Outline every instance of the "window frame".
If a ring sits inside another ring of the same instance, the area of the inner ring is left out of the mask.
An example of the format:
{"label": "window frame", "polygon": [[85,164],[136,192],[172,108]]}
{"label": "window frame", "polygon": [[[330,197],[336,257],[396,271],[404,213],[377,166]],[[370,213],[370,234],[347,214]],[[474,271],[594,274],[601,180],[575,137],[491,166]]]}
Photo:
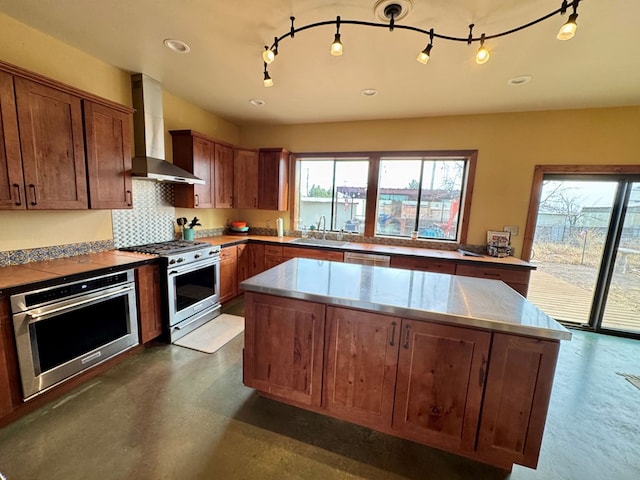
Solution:
{"label": "window frame", "polygon": [[445,159],[449,157],[457,159],[464,159],[466,167],[463,177],[460,207],[458,215],[461,217],[457,240],[451,240],[427,238],[418,238],[418,242],[430,242],[452,244],[466,244],[467,239],[478,154],[478,150],[412,150],[410,151],[365,151],[343,152],[308,152],[291,154],[291,179],[290,184],[294,187],[290,189],[290,223],[293,231],[296,225],[295,220],[299,215],[300,204],[299,206],[300,177],[299,173],[300,161],[314,159],[323,159],[338,161],[342,158],[346,160],[360,157],[369,158],[368,182],[367,187],[364,237],[373,238],[390,238],[400,240],[409,240],[402,237],[380,235],[375,233],[379,184],[380,160],[389,157],[405,157],[409,160],[413,157],[417,159],[432,158]]}

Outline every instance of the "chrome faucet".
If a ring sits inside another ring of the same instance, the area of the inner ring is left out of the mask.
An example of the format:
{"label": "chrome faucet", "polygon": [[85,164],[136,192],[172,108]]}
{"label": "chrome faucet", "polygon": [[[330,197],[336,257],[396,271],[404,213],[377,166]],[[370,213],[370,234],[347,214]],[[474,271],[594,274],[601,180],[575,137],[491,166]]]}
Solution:
{"label": "chrome faucet", "polygon": [[317,230],[320,231],[320,225],[322,222],[323,227],[322,240],[326,239],[326,217],[323,215],[322,215],[319,220],[317,226]]}

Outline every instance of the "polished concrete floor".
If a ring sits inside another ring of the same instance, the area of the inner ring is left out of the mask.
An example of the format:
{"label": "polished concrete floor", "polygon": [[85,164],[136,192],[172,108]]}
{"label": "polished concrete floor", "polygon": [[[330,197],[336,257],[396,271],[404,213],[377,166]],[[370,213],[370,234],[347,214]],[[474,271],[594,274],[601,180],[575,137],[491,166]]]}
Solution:
{"label": "polished concrete floor", "polygon": [[637,480],[640,476],[640,390],[615,372],[640,374],[640,342],[576,331],[571,342],[563,342],[538,470],[517,466],[509,473],[446,453],[264,399],[242,385],[241,364],[242,334],[213,355],[171,345],[156,345],[127,360],[61,398],[0,430],[0,470],[9,480],[138,479],[438,479]]}

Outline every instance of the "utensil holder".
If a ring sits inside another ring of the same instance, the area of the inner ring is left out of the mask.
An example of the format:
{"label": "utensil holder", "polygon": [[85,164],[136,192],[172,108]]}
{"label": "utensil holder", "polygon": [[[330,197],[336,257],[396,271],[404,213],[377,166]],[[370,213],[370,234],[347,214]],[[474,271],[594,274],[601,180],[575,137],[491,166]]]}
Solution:
{"label": "utensil holder", "polygon": [[190,228],[184,228],[183,231],[183,240],[189,241],[193,241],[194,239],[194,229]]}

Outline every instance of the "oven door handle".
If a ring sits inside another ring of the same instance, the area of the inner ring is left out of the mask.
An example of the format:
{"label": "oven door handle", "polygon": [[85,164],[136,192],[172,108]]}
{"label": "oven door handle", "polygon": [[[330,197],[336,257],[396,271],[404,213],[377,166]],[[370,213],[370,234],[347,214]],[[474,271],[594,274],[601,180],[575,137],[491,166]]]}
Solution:
{"label": "oven door handle", "polygon": [[187,273],[201,269],[206,267],[213,266],[220,263],[220,257],[215,257],[204,261],[200,261],[177,267],[170,267],[167,273],[169,276]]}
{"label": "oven door handle", "polygon": [[81,306],[109,298],[118,296],[123,293],[128,292],[134,289],[134,285],[127,285],[123,287],[119,287],[117,290],[110,290],[106,293],[99,295],[92,296],[89,298],[78,300],[57,308],[47,309],[39,314],[34,314],[30,312],[26,312],[25,316],[35,321],[43,320],[53,315],[61,312],[74,310]]}

